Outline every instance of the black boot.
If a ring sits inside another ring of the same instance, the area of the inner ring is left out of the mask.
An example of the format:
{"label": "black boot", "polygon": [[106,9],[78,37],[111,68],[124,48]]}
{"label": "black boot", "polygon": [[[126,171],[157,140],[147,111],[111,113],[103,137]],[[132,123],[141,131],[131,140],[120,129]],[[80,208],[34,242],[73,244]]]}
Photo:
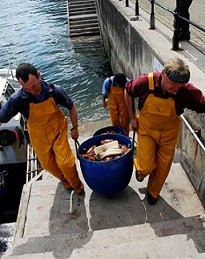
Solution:
{"label": "black boot", "polygon": [[147,190],[147,200],[150,206],[151,205],[155,205],[157,201],[157,198],[154,198]]}

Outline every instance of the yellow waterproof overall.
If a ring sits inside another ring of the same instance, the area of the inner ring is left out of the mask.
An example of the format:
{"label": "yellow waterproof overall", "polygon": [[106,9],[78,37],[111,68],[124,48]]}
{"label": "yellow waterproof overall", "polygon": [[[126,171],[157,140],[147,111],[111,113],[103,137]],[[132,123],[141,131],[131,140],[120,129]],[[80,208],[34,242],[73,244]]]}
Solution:
{"label": "yellow waterproof overall", "polygon": [[[137,131],[138,139],[136,160],[135,158],[134,163],[137,171],[145,177],[150,174],[148,182],[147,188],[150,194],[155,198],[157,198],[168,175],[172,162],[179,131],[181,119],[180,117],[176,115],[175,106],[174,100],[172,98],[164,99],[153,96],[155,95],[150,93],[146,100],[142,109],[138,115],[138,119],[139,125]],[[154,91],[153,73],[149,73],[149,89]]]}
{"label": "yellow waterproof overall", "polygon": [[121,127],[125,132],[128,137],[129,133],[129,116],[124,98],[124,91],[122,88],[113,86],[110,86],[110,90],[108,96],[108,102],[110,113],[111,122],[113,126]]}
{"label": "yellow waterproof overall", "polygon": [[66,188],[72,187],[75,189],[79,186],[81,182],[78,176],[78,173],[76,169],[75,158],[69,145],[67,137],[68,124],[66,119],[62,111],[58,107],[51,96],[49,99],[43,102],[35,104],[31,102],[30,106],[28,124],[28,130],[30,138],[31,143],[37,155],[42,167],[63,182]]}

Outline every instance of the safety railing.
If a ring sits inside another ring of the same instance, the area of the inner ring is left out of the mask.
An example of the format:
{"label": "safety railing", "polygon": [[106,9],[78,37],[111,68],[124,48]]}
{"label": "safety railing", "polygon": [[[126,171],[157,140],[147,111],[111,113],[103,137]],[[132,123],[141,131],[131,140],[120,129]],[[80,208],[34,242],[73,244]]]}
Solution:
{"label": "safety railing", "polygon": [[29,184],[33,183],[35,181],[40,180],[38,179],[42,176],[43,170],[39,161],[36,154],[35,153],[33,148],[29,143],[27,146],[27,161],[26,178],[26,183]]}
{"label": "safety railing", "polygon": [[[172,14],[173,14],[175,21],[173,29],[174,31],[172,41],[172,49],[174,50],[178,50],[179,48],[179,23],[180,19],[190,24],[196,28],[203,32],[205,32],[205,28],[204,28],[188,19],[187,19],[179,14],[177,11],[170,10],[170,9],[162,5],[154,0],[147,0],[149,1],[151,5],[150,20],[150,29],[155,29],[155,15],[154,6],[156,5],[166,11]],[[139,1],[137,0],[135,2],[135,15],[138,16],[139,14]],[[176,6],[175,10],[178,10],[179,2],[179,0],[176,0]],[[125,0],[126,7],[129,7],[129,0]],[[118,0],[121,1],[123,0]]]}
{"label": "safety railing", "polygon": [[200,131],[196,130],[198,131],[193,130],[193,129],[189,123],[188,122],[182,114],[181,117],[184,123],[187,127],[191,133],[194,137],[197,142],[203,151],[205,152],[205,148],[199,137],[200,137]]}

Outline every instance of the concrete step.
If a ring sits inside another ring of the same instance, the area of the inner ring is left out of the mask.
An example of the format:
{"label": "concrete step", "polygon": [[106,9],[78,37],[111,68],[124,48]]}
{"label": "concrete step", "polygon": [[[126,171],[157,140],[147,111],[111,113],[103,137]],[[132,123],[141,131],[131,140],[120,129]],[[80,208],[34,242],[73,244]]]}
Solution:
{"label": "concrete step", "polygon": [[75,26],[71,29],[70,30],[70,35],[72,35],[76,33],[76,34],[80,33],[93,32],[98,32],[99,34],[99,30],[98,25],[97,27],[94,23],[94,25],[88,26],[87,25],[80,27],[82,26]]}
{"label": "concrete step", "polygon": [[99,35],[100,33],[99,26],[97,25],[99,24],[94,21],[93,20],[90,24],[87,20],[83,23],[78,23],[76,24],[73,22],[70,24],[69,33],[71,37],[75,36],[79,36],[94,35]]}
{"label": "concrete step", "polygon": [[70,30],[72,27],[72,30],[80,28],[84,28],[91,27],[89,28],[95,27],[99,28],[98,26],[98,22],[95,20],[85,20],[87,21],[82,22],[84,21],[74,21],[71,23],[71,27]]}
{"label": "concrete step", "polygon": [[68,0],[69,4],[71,4],[78,3],[76,4],[83,3],[91,3],[89,2],[95,3],[95,0]]}
{"label": "concrete step", "polygon": [[94,30],[90,30],[89,28],[85,31],[86,30],[80,31],[80,30],[76,32],[72,33],[70,33],[70,37],[75,38],[81,37],[85,37],[98,36],[100,32],[99,31],[98,29]]}
{"label": "concrete step", "polygon": [[93,4],[91,5],[95,4],[95,0],[69,0],[68,3],[70,5],[77,4],[75,5],[86,4],[86,5]]}
{"label": "concrete step", "polygon": [[96,6],[93,4],[89,4],[85,3],[87,4],[72,5],[69,5],[69,13],[76,12],[80,12],[85,9],[87,10],[91,10],[90,11],[96,10]]}
{"label": "concrete step", "polygon": [[[57,259],[55,258],[64,259],[70,258],[73,259],[78,259],[72,253],[71,257],[59,257],[59,255],[56,256],[56,255],[51,252],[44,252],[46,253],[31,254],[15,256],[6,256],[2,259]],[[201,253],[195,256],[187,257],[182,256],[178,257],[171,258],[174,259],[204,259],[205,257],[205,253]],[[144,259],[139,257],[138,258],[138,253],[133,257],[132,258],[126,257],[120,257],[119,259],[127,258],[132,259]],[[165,259],[165,258],[167,259],[167,257],[163,258]],[[157,259],[159,258],[155,258],[153,259]],[[82,257],[78,258],[80,259]],[[102,258],[105,259],[105,257]],[[147,259],[149,257],[145,258]],[[86,259],[86,257],[84,258]],[[113,257],[111,258],[113,259]]]}
{"label": "concrete step", "polygon": [[85,26],[81,28],[82,27],[76,26],[70,30],[70,35],[74,35],[75,33],[79,34],[80,33],[87,33],[85,32],[96,33],[94,32],[99,33],[99,29],[96,25],[92,25],[89,27]]}
{"label": "concrete step", "polygon": [[91,10],[90,8],[90,10],[86,9],[81,9],[83,10],[69,11],[69,17],[76,16],[85,15],[96,14],[96,10],[94,9]]}
{"label": "concrete step", "polygon": [[90,16],[86,17],[86,19],[81,18],[79,19],[72,19],[68,20],[70,21],[70,24],[71,26],[76,25],[82,25],[86,23],[87,24],[91,24],[95,23],[98,24],[98,20],[97,17],[88,17]]}
{"label": "concrete step", "polygon": [[[2,259],[55,259],[57,258],[62,259],[66,259],[69,257],[56,257],[52,252],[50,253],[44,252],[46,253],[31,254],[16,256],[7,256]],[[171,259],[204,259],[205,257],[205,253],[203,253],[196,256],[188,257],[181,256],[183,257],[176,257]],[[138,257],[137,256],[137,255],[134,257],[130,259],[142,259]],[[68,258],[76,259],[74,258],[78,259],[78,258],[72,256]],[[122,256],[121,258],[118,259],[122,259]],[[103,259],[105,259],[104,256]],[[154,258],[157,259],[159,258]]]}
{"label": "concrete step", "polygon": [[68,13],[69,27],[69,31],[70,37],[76,37],[74,38],[86,36],[85,37],[100,35],[99,23],[98,23],[96,6],[95,5],[95,1],[69,1],[68,4]]}
{"label": "concrete step", "polygon": [[69,3],[69,7],[71,8],[80,7],[90,7],[95,6],[95,1],[91,0],[93,1],[77,1],[73,2],[71,1],[67,2]]}
{"label": "concrete step", "polygon": [[79,29],[74,31],[70,31],[70,35],[71,37],[75,37],[76,35],[76,37],[90,35],[99,35],[99,31],[98,28],[87,28],[83,30]]}
{"label": "concrete step", "polygon": [[[198,197],[184,171],[179,163],[173,163],[169,174],[156,205],[151,207],[147,202],[146,195],[147,178],[141,183],[136,181],[134,173],[126,189],[109,199],[104,195],[97,194],[88,187],[82,175],[79,160],[76,160],[79,175],[85,186],[85,195],[80,196],[73,192],[69,192],[58,179],[53,177],[45,171],[42,176],[42,180],[32,183],[28,186],[24,186],[16,224],[17,228],[15,234],[12,248],[7,251],[3,259],[45,258],[76,259],[98,258],[107,259],[119,258],[140,259],[157,259],[190,258],[200,259],[200,255],[205,252],[204,234],[205,220],[204,209]],[[80,132],[79,143],[83,142],[92,136],[92,132],[104,126],[101,122],[99,126],[90,125],[79,127]],[[70,140],[71,147],[75,153],[75,142]]]}
{"label": "concrete step", "polygon": [[[89,231],[83,234],[79,233],[62,234],[47,236],[32,237],[20,240],[13,250],[12,257],[28,254],[43,254],[45,251],[50,253],[54,252],[60,256],[59,258],[72,258],[81,259],[96,258],[109,259],[118,258],[125,259],[123,258],[157,259],[166,259],[185,256],[189,257],[194,256],[198,256],[199,252],[205,250],[205,243],[201,241],[205,239],[205,223],[201,221],[197,215],[196,217],[187,218],[183,218],[151,224],[144,224],[119,228],[113,229],[108,229],[93,231]],[[9,258],[8,256],[3,256],[4,259]],[[68,257],[62,257],[66,255]]]}
{"label": "concrete step", "polygon": [[[169,202],[172,208],[167,207],[166,202],[160,199],[158,204],[154,206],[147,206],[142,197],[142,203],[130,187],[133,187],[132,182],[136,185],[136,180],[132,179],[130,186],[126,190],[110,200],[103,196],[90,192],[86,185],[86,197],[78,196],[67,191],[58,180],[50,176],[49,174],[43,175],[43,180],[31,184],[30,188],[24,186],[20,209],[17,224],[19,228],[17,231],[13,245],[13,249],[7,252],[5,259],[12,255],[12,258],[48,258],[68,258],[79,259],[96,258],[109,259],[118,258],[122,259],[127,258],[152,259],[194,257],[205,251],[204,243],[205,233],[204,229],[205,225],[204,221],[205,217],[198,216],[203,210],[193,192],[187,182],[181,174],[183,172],[178,164],[173,169],[172,175],[177,176],[178,186],[175,179],[170,179],[163,193],[163,197],[168,201],[167,194],[173,197]],[[179,194],[188,199],[187,202],[181,199]],[[176,191],[173,190],[172,184],[176,187]],[[183,209],[185,213],[178,213]],[[188,204],[191,206],[187,212]],[[183,181],[183,187],[179,184]],[[178,212],[173,210],[178,208]],[[81,138],[80,143],[84,141]],[[30,254],[36,254],[31,257]]]}
{"label": "concrete step", "polygon": [[74,22],[81,22],[79,23],[90,21],[90,22],[94,21],[98,21],[97,15],[95,14],[88,14],[90,15],[85,15],[75,16],[69,17],[69,24],[72,24]]}
{"label": "concrete step", "polygon": [[70,5],[69,8],[69,14],[75,12],[80,12],[84,10],[91,11],[95,11],[96,13],[96,9],[95,5],[90,6],[88,5],[78,5],[80,6],[76,5]]}

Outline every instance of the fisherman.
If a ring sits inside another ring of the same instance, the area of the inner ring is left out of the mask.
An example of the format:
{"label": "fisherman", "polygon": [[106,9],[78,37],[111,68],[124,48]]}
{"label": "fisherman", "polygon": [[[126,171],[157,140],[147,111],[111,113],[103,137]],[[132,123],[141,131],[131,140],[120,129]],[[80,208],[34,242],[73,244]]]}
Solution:
{"label": "fisherman", "polygon": [[73,126],[70,131],[72,139],[78,139],[78,116],[76,107],[72,100],[63,89],[56,85],[51,84],[42,80],[40,73],[31,63],[21,63],[16,70],[16,76],[22,88],[11,95],[0,111],[0,125],[7,122],[19,112],[27,119],[28,132],[29,134],[31,144],[40,162],[42,167],[63,182],[64,186],[68,189],[74,189],[78,194],[82,194],[84,192],[84,188],[83,184],[79,178],[76,167],[75,158],[70,147],[67,134],[68,128],[68,123],[63,112],[59,109],[58,105],[61,105],[68,109],[68,113]]}
{"label": "fisherman", "polygon": [[[138,181],[143,181],[144,178],[149,175],[147,190],[147,198],[150,205],[156,204],[159,194],[168,175],[171,166],[180,127],[181,119],[180,115],[183,113],[185,108],[201,113],[205,113],[205,97],[199,89],[189,83],[190,73],[188,65],[181,59],[177,57],[169,59],[165,62],[163,72],[146,73],[132,80],[126,84],[125,97],[126,102],[130,117],[132,127],[137,130],[137,146],[136,157],[134,161],[136,172],[136,177]],[[137,118],[135,114],[134,98],[139,98],[139,113]]]}
{"label": "fisherman", "polygon": [[[122,73],[118,73],[113,76],[109,78],[105,79],[102,89],[102,105],[105,109],[109,106],[110,113],[110,117],[112,126],[120,127],[124,130],[126,135],[129,136],[129,116],[125,102],[124,98],[124,94],[125,84],[130,80]],[[107,106],[106,98],[108,98],[108,104]]]}

